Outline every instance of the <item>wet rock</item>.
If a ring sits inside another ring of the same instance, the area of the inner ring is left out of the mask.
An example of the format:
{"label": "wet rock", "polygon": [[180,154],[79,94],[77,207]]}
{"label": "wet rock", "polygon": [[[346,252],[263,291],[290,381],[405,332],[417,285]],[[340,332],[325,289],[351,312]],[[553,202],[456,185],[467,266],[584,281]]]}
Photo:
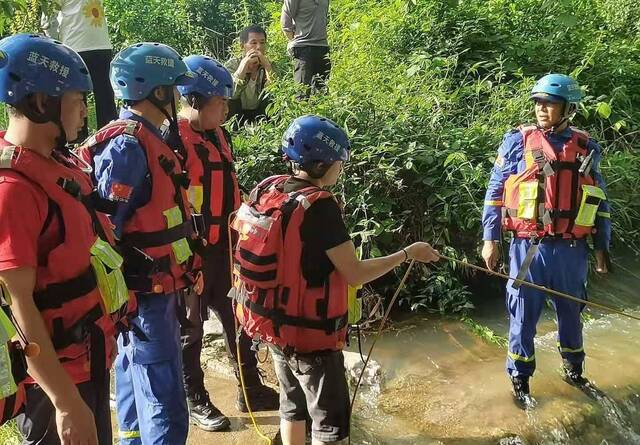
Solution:
{"label": "wet rock", "polygon": [[[363,369],[364,364],[359,354],[354,352],[344,351],[344,356],[345,366],[349,383],[354,385],[358,380]],[[384,373],[382,368],[379,363],[372,359],[370,359],[362,379],[361,386],[365,386],[377,388],[381,388],[384,378]]]}
{"label": "wet rock", "polygon": [[207,347],[213,341],[222,337],[223,331],[222,325],[215,316],[204,322],[203,327],[204,334],[203,335],[203,347]]}
{"label": "wet rock", "polygon": [[511,437],[507,437],[500,439],[499,444],[500,445],[527,445],[527,442],[525,441],[521,438],[517,436],[509,436]]}
{"label": "wet rock", "polygon": [[227,352],[224,339],[220,338],[215,338],[209,337],[209,338],[206,344],[203,348],[201,356],[201,363],[204,369],[225,376],[232,378],[235,378],[232,362]]}

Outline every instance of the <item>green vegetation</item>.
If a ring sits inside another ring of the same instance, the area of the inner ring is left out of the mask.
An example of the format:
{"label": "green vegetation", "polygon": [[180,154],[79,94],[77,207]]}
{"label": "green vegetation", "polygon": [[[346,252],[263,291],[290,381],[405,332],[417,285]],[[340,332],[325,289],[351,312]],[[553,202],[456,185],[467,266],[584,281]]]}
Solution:
{"label": "green vegetation", "polygon": [[[269,123],[240,130],[234,139],[242,183],[249,188],[266,176],[286,170],[279,153],[280,137],[292,118],[312,112],[330,117],[346,128],[353,142],[353,158],[337,191],[343,195],[348,222],[353,231],[371,238],[373,256],[389,252],[408,242],[422,239],[431,241],[448,254],[477,263],[483,194],[497,148],[505,131],[533,120],[528,93],[536,78],[550,71],[573,74],[587,94],[574,123],[590,132],[603,145],[605,153],[601,167],[609,184],[616,240],[640,250],[640,157],[636,154],[640,132],[640,5],[632,0],[443,0],[331,0],[330,38],[333,68],[328,92],[305,101],[295,100],[299,88],[292,82],[292,68],[278,20],[281,2],[274,0],[179,0],[172,2],[157,0],[104,0],[115,47],[142,40],[158,40],[175,46],[181,53],[202,52],[224,55],[239,29],[251,22],[269,22],[270,55],[279,74],[269,90],[273,98]],[[407,308],[461,314],[472,308],[464,270],[447,263],[436,267],[417,267],[401,301]],[[398,283],[396,279],[377,283],[381,291]],[[39,0],[9,2],[36,5]]]}
{"label": "green vegetation", "polygon": [[[281,77],[271,87],[274,101],[270,123],[245,130],[234,140],[243,180],[248,187],[264,176],[284,170],[278,151],[281,135],[292,118],[305,113],[324,114],[346,127],[353,141],[353,156],[342,183],[349,222],[354,231],[372,235],[375,252],[389,252],[406,242],[422,239],[454,247],[457,255],[477,261],[483,194],[497,148],[505,131],[533,119],[528,93],[536,78],[550,71],[570,73],[583,85],[587,96],[575,121],[602,143],[605,153],[602,169],[609,182],[616,237],[637,247],[640,224],[640,204],[637,192],[640,181],[640,159],[634,151],[638,143],[640,108],[640,5],[631,1],[589,0],[518,0],[423,1],[401,0],[333,0],[331,12],[332,74],[328,93],[302,102],[295,100],[296,91],[277,19],[278,5],[273,3],[270,56],[275,59]],[[404,300],[414,309],[427,307],[444,312],[460,311],[471,307],[461,291],[465,277],[448,266],[426,275],[416,273]]]}
{"label": "green vegetation", "polygon": [[490,328],[484,325],[480,324],[476,322],[472,319],[466,316],[462,317],[462,321],[471,331],[473,333],[488,343],[494,344],[506,350],[508,346],[508,338],[502,335],[497,334]]}
{"label": "green vegetation", "polygon": [[9,423],[0,427],[0,443],[4,445],[20,445],[22,440],[21,441],[21,436],[14,421],[10,421]]}
{"label": "green vegetation", "polygon": [[182,54],[204,53],[223,58],[228,54],[228,49],[242,28],[252,23],[265,23],[268,17],[262,0],[180,0],[174,1],[158,0],[103,0],[113,45],[118,48],[141,41],[158,41],[172,46]]}

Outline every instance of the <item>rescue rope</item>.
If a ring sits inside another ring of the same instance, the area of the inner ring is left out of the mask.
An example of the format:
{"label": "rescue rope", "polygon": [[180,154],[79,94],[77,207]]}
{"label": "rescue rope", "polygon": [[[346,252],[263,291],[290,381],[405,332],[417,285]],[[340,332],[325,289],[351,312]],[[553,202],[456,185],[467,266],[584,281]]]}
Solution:
{"label": "rescue rope", "polygon": [[440,258],[453,262],[462,266],[477,270],[489,274],[494,275],[507,280],[514,280],[514,282],[546,293],[582,304],[627,317],[636,320],[640,321],[640,317],[630,314],[618,309],[599,303],[582,299],[559,291],[524,280],[517,280],[505,274],[479,266],[451,257],[440,254]]}
{"label": "rescue rope", "polygon": [[[257,423],[255,416],[251,408],[245,384],[243,366],[240,347],[240,334],[241,332],[238,319],[235,313],[235,302],[232,302],[234,315],[234,321],[236,344],[236,352],[238,371],[240,377],[240,381],[243,394],[248,413],[255,431],[266,444],[271,445],[273,444],[272,439],[265,435]],[[233,248],[231,224],[232,216],[233,218],[238,211],[235,211],[229,214],[227,222],[227,228],[229,251],[229,268],[230,282],[233,287],[233,280],[234,282],[233,269]]]}
{"label": "rescue rope", "polygon": [[[403,289],[407,279],[415,263],[415,259],[412,259],[388,306],[378,328],[363,364],[362,370],[357,381],[352,398],[350,406],[350,417],[351,418],[357,395],[360,386],[367,366],[369,362],[372,352],[378,340],[381,336],[382,331],[393,307],[402,289]],[[350,419],[349,426],[348,444],[351,445],[351,419]]]}

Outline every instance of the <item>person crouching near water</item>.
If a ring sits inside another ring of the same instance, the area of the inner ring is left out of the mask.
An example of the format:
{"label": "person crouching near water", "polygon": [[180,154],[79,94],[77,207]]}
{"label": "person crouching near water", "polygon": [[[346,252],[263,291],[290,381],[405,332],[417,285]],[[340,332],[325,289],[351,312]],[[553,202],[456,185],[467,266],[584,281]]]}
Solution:
{"label": "person crouching near water", "polygon": [[[507,285],[507,305],[510,317],[509,347],[507,361],[507,371],[512,381],[515,401],[522,408],[531,408],[536,402],[530,395],[529,381],[536,367],[534,344],[536,326],[547,297],[546,293],[517,284],[513,279],[523,279],[585,300],[589,253],[586,237],[593,235],[597,273],[607,273],[607,255],[611,234],[610,211],[606,198],[605,184],[599,169],[601,148],[587,133],[570,126],[570,121],[582,96],[580,87],[570,76],[549,73],[536,83],[530,96],[534,103],[537,124],[514,129],[505,135],[492,171],[483,211],[484,243],[482,254],[488,268],[492,269],[496,266],[501,228],[514,234],[510,249],[510,280]],[[584,305],[554,296],[553,301],[558,321],[558,349],[562,357],[565,377],[568,383],[581,387],[589,382],[582,376],[584,357],[581,316]]]}
{"label": "person crouching near water", "polygon": [[350,404],[342,350],[345,346],[347,323],[347,285],[357,286],[372,281],[409,260],[436,262],[440,254],[427,243],[417,242],[389,256],[359,261],[336,199],[327,188],[336,184],[345,162],[349,159],[350,143],[344,131],[330,120],[319,116],[307,115],[294,120],[284,135],[282,145],[285,158],[290,163],[292,174],[266,178],[252,191],[249,201],[241,206],[232,227],[239,232],[239,240],[234,250],[235,276],[232,295],[236,301],[236,314],[246,333],[253,338],[259,337],[270,347],[280,388],[280,429],[283,443],[287,445],[301,445],[305,443],[306,418],[311,418],[312,444],[340,443],[349,436]]}

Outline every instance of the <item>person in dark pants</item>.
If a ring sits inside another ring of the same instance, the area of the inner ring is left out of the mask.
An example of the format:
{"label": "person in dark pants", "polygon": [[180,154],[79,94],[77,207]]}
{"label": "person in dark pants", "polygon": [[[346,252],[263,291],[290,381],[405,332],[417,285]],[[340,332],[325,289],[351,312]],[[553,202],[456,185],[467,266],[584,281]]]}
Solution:
{"label": "person in dark pants", "polygon": [[284,0],[281,15],[281,26],[289,42],[288,49],[294,60],[294,77],[297,82],[309,86],[311,93],[324,89],[330,73],[331,67],[329,56],[329,47],[327,37],[327,31],[329,0]]}
{"label": "person in dark pants", "polygon": [[[202,270],[193,292],[184,296],[184,303],[189,324],[182,327],[182,348],[184,381],[190,413],[190,422],[207,431],[219,431],[229,427],[230,421],[212,403],[204,385],[204,374],[200,363],[203,335],[203,323],[208,317],[208,309],[212,309],[222,324],[224,337],[228,353],[232,357],[238,382],[237,409],[242,412],[248,412],[248,404],[240,386],[235,323],[232,302],[227,296],[231,286],[229,255],[228,218],[241,204],[238,181],[236,176],[230,136],[221,126],[225,122],[228,111],[227,101],[233,94],[234,82],[230,73],[217,61],[207,56],[191,55],[185,59],[185,63],[196,75],[196,83],[179,87],[182,98],[179,127],[185,155],[185,169],[189,177],[188,197],[194,212],[203,216],[203,242],[195,247]],[[251,409],[255,411],[278,409],[278,395],[276,391],[262,384],[251,339],[243,333],[239,338],[243,377]]]}
{"label": "person in dark pants", "polygon": [[[62,42],[77,51],[86,64],[94,86],[93,92],[95,104],[97,128],[101,128],[117,117],[114,94],[109,81],[109,69],[113,54],[107,27],[102,0],[97,0],[88,3],[84,0],[63,0],[56,2],[59,6],[53,10],[53,14],[49,16],[43,15],[42,20],[42,27],[47,35]],[[88,135],[88,120],[86,117],[84,126],[77,140],[84,140]]]}
{"label": "person in dark pants", "polygon": [[[101,128],[108,123],[117,118],[114,95],[109,79],[109,69],[110,63],[113,57],[113,53],[111,49],[105,49],[101,50],[83,51],[78,53],[86,64],[93,82],[94,88],[93,92],[94,96],[96,117],[97,128]],[[85,123],[81,135],[82,139],[88,137],[88,122],[85,118]]]}

